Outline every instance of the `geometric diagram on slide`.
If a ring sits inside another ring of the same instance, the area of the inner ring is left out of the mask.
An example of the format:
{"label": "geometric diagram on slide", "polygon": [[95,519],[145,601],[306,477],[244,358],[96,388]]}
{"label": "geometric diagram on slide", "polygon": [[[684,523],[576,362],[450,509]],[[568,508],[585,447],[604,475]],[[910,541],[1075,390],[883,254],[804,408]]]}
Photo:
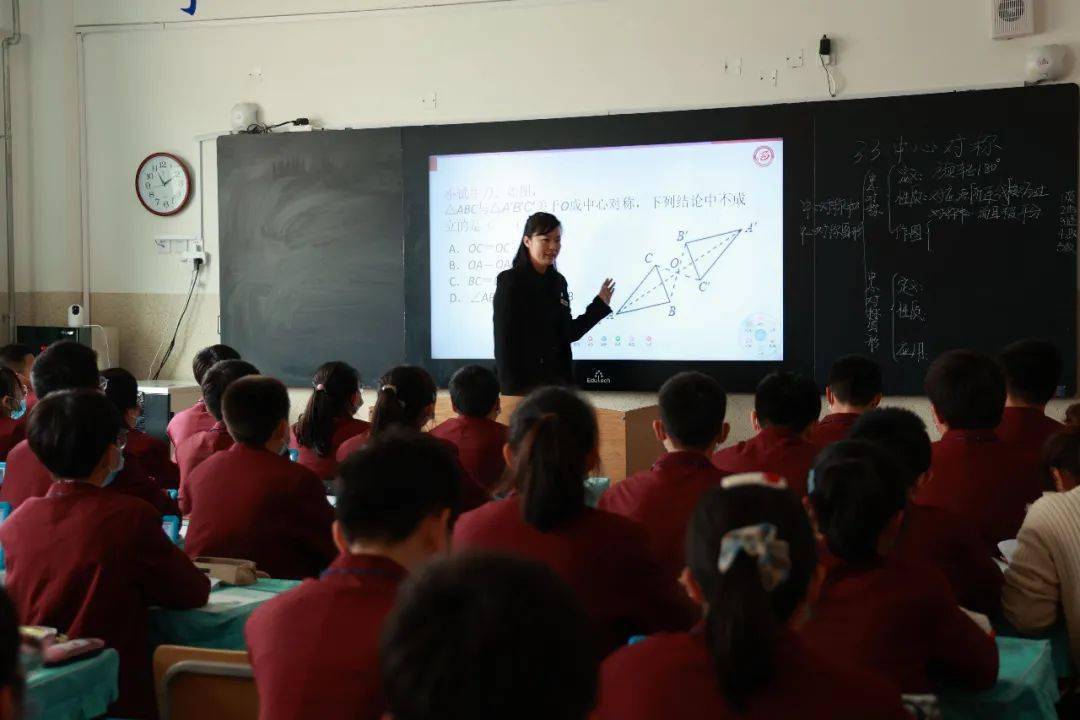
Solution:
{"label": "geometric diagram on slide", "polygon": [[760,359],[775,358],[779,355],[780,341],[780,324],[776,319],[766,313],[755,313],[745,318],[741,324],[739,341],[744,350]]}
{"label": "geometric diagram on slide", "polygon": [[620,315],[652,308],[670,305],[673,301],[676,288],[680,276],[701,283],[744,230],[742,228],[682,242],[682,257],[673,259],[669,269],[654,263],[615,314]]}

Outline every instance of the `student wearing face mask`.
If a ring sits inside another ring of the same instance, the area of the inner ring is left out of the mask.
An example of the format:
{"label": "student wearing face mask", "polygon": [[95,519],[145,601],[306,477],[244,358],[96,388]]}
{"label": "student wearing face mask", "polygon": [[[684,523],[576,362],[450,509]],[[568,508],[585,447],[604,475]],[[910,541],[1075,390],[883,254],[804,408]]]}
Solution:
{"label": "student wearing face mask", "polygon": [[190,557],[205,556],[240,558],[254,561],[259,568],[275,578],[298,579],[317,576],[336,555],[331,533],[334,516],[321,479],[307,468],[289,461],[289,397],[285,386],[274,378],[249,375],[230,384],[224,395],[222,406],[224,422],[236,444],[202,462],[186,481],[191,520],[184,546]]}
{"label": "student wearing face mask", "polygon": [[21,383],[15,373],[7,367],[0,367],[0,462],[6,462],[8,454],[12,448],[23,440],[25,436],[25,416],[27,409],[27,402],[25,392]]}
{"label": "student wearing face mask", "polygon": [[19,610],[21,624],[51,626],[73,638],[99,637],[120,653],[119,701],[110,708],[109,715],[130,718],[155,718],[147,613],[150,605],[184,610],[205,605],[209,590],[208,580],[162,532],[160,516],[142,499],[108,489],[122,469],[127,431],[117,410],[98,390],[80,389],[53,392],[38,403],[28,421],[28,444],[55,480],[45,497],[28,499],[0,528],[0,540],[6,555],[6,587]]}
{"label": "student wearing face mask", "polygon": [[610,279],[605,280],[596,296],[578,318],[572,317],[570,295],[566,279],[554,266],[561,249],[562,229],[560,221],[552,214],[540,212],[529,217],[524,228],[522,240],[511,268],[499,274],[493,303],[494,353],[502,392],[508,395],[524,395],[535,388],[546,385],[564,385],[573,383],[571,344],[578,340],[612,312],[610,305],[616,284]]}
{"label": "student wearing face mask", "polygon": [[131,373],[121,368],[110,368],[101,372],[105,395],[121,413],[128,431],[126,451],[127,455],[138,459],[147,473],[161,488],[177,488],[179,481],[179,469],[170,458],[170,449],[168,443],[147,434],[137,427],[138,421],[142,413],[142,395],[138,388],[137,380]]}

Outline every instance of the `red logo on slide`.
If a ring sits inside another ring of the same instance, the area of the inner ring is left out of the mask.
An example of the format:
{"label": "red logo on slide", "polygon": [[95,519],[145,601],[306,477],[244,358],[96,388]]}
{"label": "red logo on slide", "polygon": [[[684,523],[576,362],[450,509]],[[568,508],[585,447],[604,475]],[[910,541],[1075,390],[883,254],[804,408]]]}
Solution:
{"label": "red logo on slide", "polygon": [[766,167],[770,165],[776,157],[772,148],[768,146],[760,146],[755,149],[753,156],[754,162],[760,167]]}

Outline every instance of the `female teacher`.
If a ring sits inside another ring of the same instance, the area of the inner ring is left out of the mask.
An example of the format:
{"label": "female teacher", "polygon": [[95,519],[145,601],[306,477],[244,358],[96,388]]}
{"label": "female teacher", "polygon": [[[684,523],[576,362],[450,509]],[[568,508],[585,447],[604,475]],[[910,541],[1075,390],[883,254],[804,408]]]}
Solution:
{"label": "female teacher", "polygon": [[610,302],[616,286],[611,279],[605,280],[598,294],[581,316],[572,319],[566,279],[554,266],[561,247],[562,225],[554,215],[540,212],[527,219],[521,243],[511,268],[499,274],[494,299],[494,352],[502,393],[509,395],[524,395],[538,386],[572,384],[571,345],[611,313]]}

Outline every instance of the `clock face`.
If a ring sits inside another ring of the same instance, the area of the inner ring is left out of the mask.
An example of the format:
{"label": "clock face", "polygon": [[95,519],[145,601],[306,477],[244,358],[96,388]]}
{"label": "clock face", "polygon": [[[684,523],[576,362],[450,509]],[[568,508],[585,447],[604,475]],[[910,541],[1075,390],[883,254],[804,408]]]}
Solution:
{"label": "clock face", "polygon": [[180,211],[187,202],[190,192],[190,177],[186,168],[179,158],[169,154],[157,153],[146,158],[139,167],[136,177],[136,188],[137,194],[144,207],[150,212],[160,216],[172,215]]}

